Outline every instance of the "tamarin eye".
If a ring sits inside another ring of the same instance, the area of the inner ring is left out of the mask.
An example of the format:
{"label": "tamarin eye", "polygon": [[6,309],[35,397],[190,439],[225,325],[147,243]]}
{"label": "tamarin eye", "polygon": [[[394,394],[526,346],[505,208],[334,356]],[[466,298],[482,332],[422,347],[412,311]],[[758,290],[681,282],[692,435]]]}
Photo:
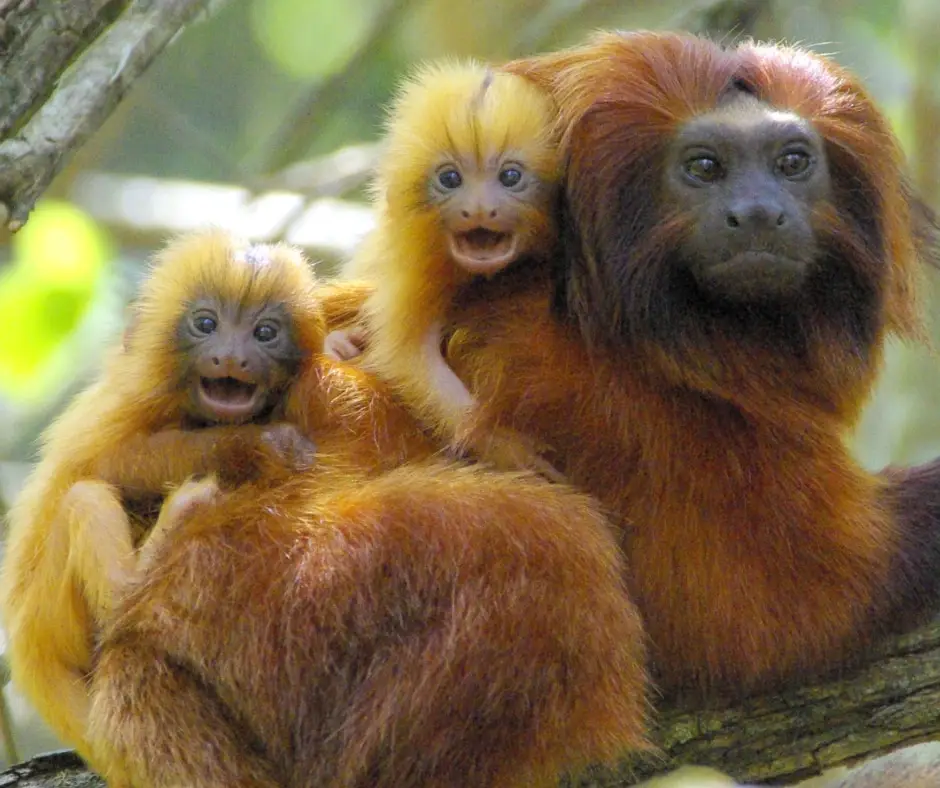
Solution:
{"label": "tamarin eye", "polygon": [[811,157],[806,153],[802,151],[797,151],[784,154],[777,158],[775,164],[777,171],[787,178],[793,178],[802,175],[807,172],[812,162]]}
{"label": "tamarin eye", "polygon": [[710,156],[700,156],[687,161],[684,167],[685,173],[694,180],[706,183],[710,183],[720,178],[723,173],[723,168],[718,160]]}
{"label": "tamarin eye", "polygon": [[278,331],[277,327],[269,323],[262,323],[255,327],[253,334],[258,341],[264,343],[274,340],[278,335]]}
{"label": "tamarin eye", "polygon": [[213,333],[217,327],[217,323],[214,318],[207,316],[197,316],[193,321],[193,325],[198,332],[207,335]]}
{"label": "tamarin eye", "polygon": [[519,184],[522,179],[522,172],[517,167],[508,167],[500,171],[498,178],[500,182],[504,187],[511,188]]}
{"label": "tamarin eye", "polygon": [[448,168],[438,173],[438,182],[444,189],[451,190],[459,188],[462,184],[462,177],[456,169]]}

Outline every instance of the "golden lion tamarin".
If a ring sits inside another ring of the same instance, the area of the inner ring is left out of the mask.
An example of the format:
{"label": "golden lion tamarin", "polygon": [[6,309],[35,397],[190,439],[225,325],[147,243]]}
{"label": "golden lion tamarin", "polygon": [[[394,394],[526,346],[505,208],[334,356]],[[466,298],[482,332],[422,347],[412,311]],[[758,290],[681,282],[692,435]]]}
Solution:
{"label": "golden lion tamarin", "polygon": [[454,315],[473,340],[452,342],[446,359],[479,399],[482,429],[504,423],[553,447],[548,457],[571,482],[598,496],[622,525],[631,595],[643,613],[657,684],[665,693],[693,698],[740,695],[826,672],[864,656],[879,637],[928,619],[940,602],[940,461],[874,474],[857,463],[845,442],[873,388],[888,336],[916,337],[921,314],[918,282],[931,249],[905,183],[902,155],[889,125],[856,78],[828,59],[800,49],[747,43],[726,47],[689,34],[604,33],[583,47],[506,66],[554,92],[566,141],[564,248],[552,286],[538,283],[509,301],[477,304],[478,312]]}
{"label": "golden lion tamarin", "polygon": [[[556,240],[555,207],[560,166],[558,143],[553,134],[554,107],[546,94],[524,79],[475,64],[427,66],[403,85],[388,121],[387,151],[380,163],[375,187],[377,224],[346,268],[346,274],[373,282],[374,289],[363,307],[364,330],[333,334],[328,340],[341,355],[353,356],[364,343],[364,366],[392,384],[407,404],[446,442],[458,438],[475,401],[441,355],[441,335],[453,301],[461,290],[504,271],[508,266],[544,263]],[[508,433],[491,437],[486,446],[469,446],[499,466],[533,465],[552,473],[519,438]]]}
{"label": "golden lion tamarin", "polygon": [[524,472],[505,473],[433,459],[437,446],[384,383],[355,366],[314,355],[288,395],[287,418],[317,443],[317,466],[307,471],[252,481],[222,492],[211,478],[178,488],[164,505],[157,528],[163,534],[103,635],[93,679],[89,735],[96,765],[110,782],[148,788],[262,788],[327,785],[367,788],[505,788],[553,784],[558,772],[644,745],[645,679],[642,627],[624,588],[622,559],[604,514],[591,498]]}
{"label": "golden lion tamarin", "polygon": [[171,244],[158,256],[134,306],[132,323],[121,347],[115,349],[95,383],[82,392],[45,434],[40,461],[12,509],[0,590],[12,677],[58,736],[87,756],[84,734],[88,703],[87,680],[95,631],[112,611],[116,592],[132,577],[135,567],[135,524],[147,529],[165,491],[190,477],[217,469],[223,452],[227,461],[225,471],[231,478],[242,471],[233,462],[268,454],[301,467],[312,461],[314,447],[283,419],[283,398],[305,355],[322,348],[322,323],[310,307],[314,278],[305,258],[286,246],[243,246],[219,231],[190,235]]}

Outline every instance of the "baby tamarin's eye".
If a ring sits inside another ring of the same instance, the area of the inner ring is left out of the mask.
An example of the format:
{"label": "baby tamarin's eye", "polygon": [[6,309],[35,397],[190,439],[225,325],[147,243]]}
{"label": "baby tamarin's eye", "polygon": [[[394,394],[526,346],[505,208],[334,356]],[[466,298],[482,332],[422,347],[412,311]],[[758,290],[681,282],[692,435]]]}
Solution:
{"label": "baby tamarin's eye", "polygon": [[500,182],[504,187],[509,188],[516,186],[521,182],[523,175],[521,169],[515,166],[508,166],[500,171],[498,178]]}
{"label": "baby tamarin's eye", "polygon": [[265,343],[273,341],[278,335],[278,327],[270,323],[262,323],[255,327],[253,334],[256,339],[260,342]]}
{"label": "baby tamarin's eye", "polygon": [[217,327],[217,323],[215,319],[205,315],[197,316],[193,319],[193,326],[199,333],[207,335],[213,333]]}
{"label": "baby tamarin's eye", "polygon": [[462,184],[462,177],[456,169],[452,168],[448,168],[438,172],[438,182],[444,189],[451,190],[459,188]]}

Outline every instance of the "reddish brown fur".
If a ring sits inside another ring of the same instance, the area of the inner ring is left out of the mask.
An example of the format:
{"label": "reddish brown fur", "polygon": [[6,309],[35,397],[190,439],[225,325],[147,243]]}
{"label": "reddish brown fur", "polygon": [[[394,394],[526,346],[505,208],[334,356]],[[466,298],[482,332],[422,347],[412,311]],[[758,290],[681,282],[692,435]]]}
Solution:
{"label": "reddish brown fur", "polygon": [[645,685],[641,626],[622,586],[622,557],[606,521],[589,498],[528,475],[505,475],[435,463],[412,418],[390,400],[385,389],[355,369],[320,358],[294,392],[290,413],[305,414],[319,448],[317,469],[272,487],[247,484],[168,533],[143,584],[133,591],[104,642],[95,676],[92,733],[110,778],[132,778],[138,785],[241,786],[522,786],[553,782],[559,770],[642,746]]}
{"label": "reddish brown fur", "polygon": [[[448,359],[487,409],[479,429],[516,428],[552,445],[552,458],[572,481],[599,497],[615,515],[628,562],[625,581],[641,607],[661,684],[667,689],[741,691],[824,670],[863,650],[869,639],[903,619],[907,624],[935,604],[940,593],[938,466],[875,477],[858,467],[843,444],[876,375],[886,332],[916,333],[915,243],[897,150],[884,121],[850,77],[823,58],[750,44],[729,50],[687,35],[607,35],[584,49],[511,65],[547,85],[561,105],[569,153],[566,255],[557,285],[530,276],[506,277],[486,299],[461,303]],[[330,473],[329,451],[321,467],[274,490],[244,489],[181,526],[141,588],[135,590],[103,653],[97,677],[96,732],[146,785],[528,785],[562,765],[614,754],[640,743],[640,632],[616,575],[622,568],[603,526],[588,500],[534,479],[436,466],[422,460],[375,476],[348,473],[368,453],[370,438],[412,435],[406,418],[370,410],[371,384],[362,378],[341,399],[361,422],[364,455],[343,459],[342,440],[336,446],[337,474]],[[836,183],[833,205],[815,218],[830,247],[830,283],[814,281],[792,311],[733,319],[678,302],[669,287],[669,255],[684,224],[658,203],[655,169],[661,144],[681,120],[709,108],[735,79],[763,99],[806,113],[825,136]],[[325,310],[333,316],[348,313],[357,295],[335,286]],[[414,456],[399,445],[372,458]]]}
{"label": "reddish brown fur", "polygon": [[[509,65],[553,90],[568,143],[566,267],[557,292],[538,282],[506,303],[471,304],[459,324],[472,326],[471,341],[455,337],[450,362],[489,411],[485,430],[497,422],[539,437],[555,449],[552,459],[572,482],[599,496],[622,519],[624,547],[631,565],[628,584],[644,615],[656,669],[665,687],[739,692],[832,666],[859,651],[903,609],[921,616],[937,599],[938,472],[931,466],[916,488],[920,511],[883,478],[863,471],[843,443],[871,389],[887,333],[917,334],[919,312],[914,297],[919,263],[897,147],[885,121],[853,78],[823,58],[789,49],[745,44],[730,50],[688,35],[612,34],[576,51]],[[816,221],[829,253],[827,267],[790,309],[739,316],[711,313],[699,304],[672,298],[669,255],[684,222],[658,203],[657,163],[677,124],[714,106],[723,90],[737,81],[772,106],[803,113],[825,137],[835,187],[833,204]],[[550,313],[552,306],[573,321],[556,320]]]}
{"label": "reddish brown fur", "polygon": [[[570,156],[566,190],[566,258],[559,284],[523,278],[503,283],[504,293],[463,305],[448,359],[488,410],[479,429],[515,428],[553,447],[549,459],[617,513],[631,569],[627,582],[645,617],[661,682],[666,688],[741,692],[837,664],[863,650],[869,639],[898,620],[915,621],[937,598],[938,469],[927,465],[914,482],[896,483],[861,469],[843,442],[872,388],[887,333],[917,336],[919,311],[915,298],[920,259],[929,238],[914,232],[896,143],[884,121],[855,79],[824,58],[780,47],[741,46],[730,50],[688,35],[614,33],[574,51],[509,64],[554,92]],[[657,203],[656,163],[676,124],[710,108],[735,80],[770,104],[803,113],[825,137],[835,186],[833,204],[815,218],[831,261],[830,279],[813,281],[793,310],[738,319],[704,314],[670,299],[669,256],[684,222]]]}

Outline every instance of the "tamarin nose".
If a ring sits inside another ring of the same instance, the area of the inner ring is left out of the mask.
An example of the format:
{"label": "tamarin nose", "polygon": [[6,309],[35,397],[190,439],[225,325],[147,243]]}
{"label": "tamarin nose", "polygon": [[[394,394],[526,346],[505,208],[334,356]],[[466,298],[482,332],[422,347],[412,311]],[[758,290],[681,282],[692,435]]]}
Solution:
{"label": "tamarin nose", "polygon": [[494,219],[498,217],[498,208],[492,208],[487,210],[486,206],[479,206],[476,210],[472,211],[465,209],[461,209],[461,215],[463,219],[468,219],[474,218],[477,220],[482,220],[487,218]]}
{"label": "tamarin nose", "polygon": [[732,205],[727,212],[725,222],[728,229],[743,232],[769,230],[773,230],[783,227],[788,223],[785,211],[775,202],[756,200],[750,200]]}
{"label": "tamarin nose", "polygon": [[248,369],[249,363],[248,359],[240,357],[240,355],[219,354],[221,355],[213,355],[210,360],[212,365],[218,373],[230,375],[239,370],[243,371]]}

